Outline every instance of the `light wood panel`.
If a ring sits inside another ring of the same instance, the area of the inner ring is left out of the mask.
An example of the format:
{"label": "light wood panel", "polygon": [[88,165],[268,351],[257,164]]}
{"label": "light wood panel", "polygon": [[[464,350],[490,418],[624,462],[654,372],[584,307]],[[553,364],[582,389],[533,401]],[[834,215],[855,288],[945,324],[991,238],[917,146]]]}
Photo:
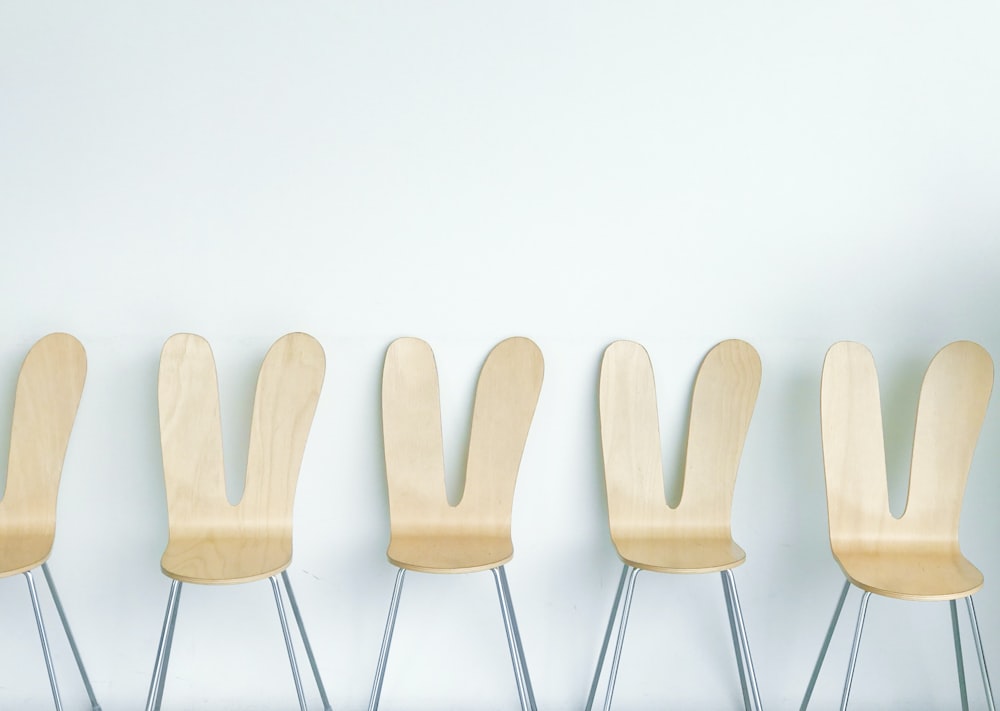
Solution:
{"label": "light wood panel", "polygon": [[647,351],[638,343],[620,340],[607,347],[602,362],[599,393],[602,443],[612,539],[621,558],[631,566],[662,572],[687,573],[713,572],[741,565],[746,555],[732,539],[730,523],[733,492],[742,451],[761,380],[760,358],[748,342],[730,340],[718,344],[705,357],[695,378],[688,434],[682,496],[676,508],[668,507],[664,490],[659,427],[653,371]]}
{"label": "light wood panel", "polygon": [[83,389],[87,368],[85,351],[77,339],[63,332],[42,337],[29,351],[22,365],[16,387],[12,424],[6,489],[0,502],[0,577],[19,574],[41,565],[50,555],[55,533],[57,496],[66,451]]}
{"label": "light wood panel", "polygon": [[987,352],[975,343],[963,341],[948,345],[933,358],[922,384],[918,407],[906,511],[898,520],[889,509],[878,380],[873,356],[861,343],[839,342],[829,349],[824,363],[821,391],[821,417],[831,545],[834,555],[849,580],[862,589],[898,599],[952,599],[972,594],[984,584],[981,572],[961,554],[958,537],[959,521],[967,476],[992,389],[994,365]]}
{"label": "light wood panel", "polygon": [[169,541],[160,563],[165,574],[181,581],[203,583],[235,583],[267,578],[285,569],[291,561],[293,502],[300,466],[325,373],[325,356],[319,343],[305,333],[291,333],[275,341],[265,357],[259,373],[253,407],[245,488],[241,501],[233,506],[226,497],[217,377],[214,359],[208,342],[193,334],[176,334],[166,341],[161,356],[158,390],[162,455],[167,498]]}
{"label": "light wood panel", "polygon": [[510,338],[497,345],[488,356],[478,379],[470,436],[465,489],[458,505],[450,506],[446,493],[438,379],[431,346],[417,338],[401,338],[389,345],[384,364],[382,394],[383,432],[389,501],[391,538],[387,554],[390,561],[399,567],[426,572],[455,573],[492,569],[512,559],[511,522],[514,489],[519,466],[544,374],[542,356],[536,345],[526,338]]}

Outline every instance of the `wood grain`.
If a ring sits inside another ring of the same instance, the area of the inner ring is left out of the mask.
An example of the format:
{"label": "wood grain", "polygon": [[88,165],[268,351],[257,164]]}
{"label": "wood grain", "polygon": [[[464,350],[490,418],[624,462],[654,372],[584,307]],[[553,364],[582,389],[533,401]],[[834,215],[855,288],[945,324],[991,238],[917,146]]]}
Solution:
{"label": "wood grain", "polygon": [[300,466],[325,373],[325,357],[319,342],[304,333],[291,333],[275,341],[265,357],[259,373],[253,407],[245,487],[241,502],[231,505],[226,496],[217,377],[214,358],[206,340],[190,333],[171,336],[162,349],[158,387],[161,441],[168,514],[169,540],[160,564],[165,575],[186,582],[225,584],[267,578],[285,569],[291,563],[293,502]]}
{"label": "wood grain", "polygon": [[383,431],[390,517],[389,561],[400,567],[424,572],[455,573],[492,569],[512,559],[511,520],[514,490],[520,462],[542,383],[544,361],[536,344],[525,338],[510,338],[497,345],[488,356],[478,379],[471,427],[465,489],[458,505],[450,506],[446,493],[438,377],[431,346],[416,338],[401,338],[389,345],[384,364],[382,394]]}
{"label": "wood grain", "polygon": [[0,577],[19,574],[43,564],[50,554],[55,534],[57,497],[63,464],[86,376],[87,365],[85,351],[77,339],[65,333],[53,333],[39,340],[29,351],[21,367],[16,387],[12,424],[6,489],[0,504]]}
{"label": "wood grain", "polygon": [[662,572],[683,573],[715,572],[742,564],[746,554],[732,539],[730,522],[733,493],[741,454],[762,376],[758,353],[745,341],[729,340],[716,345],[705,357],[695,379],[688,432],[682,495],[676,509],[668,506],[665,495],[655,386],[650,358],[641,344],[620,340],[607,347],[602,361],[599,394],[602,444],[612,540],[622,560],[635,567]]}
{"label": "wood grain", "polygon": [[821,389],[821,418],[831,546],[835,557],[849,580],[860,588],[889,597],[925,600],[953,599],[970,595],[983,586],[983,574],[961,554],[958,536],[959,521],[968,473],[993,386],[993,364],[988,353],[974,342],[962,341],[945,346],[933,359],[925,375],[918,405],[907,505],[903,515],[895,519],[889,508],[878,379],[872,354],[861,344],[841,341],[829,349],[824,364]]}

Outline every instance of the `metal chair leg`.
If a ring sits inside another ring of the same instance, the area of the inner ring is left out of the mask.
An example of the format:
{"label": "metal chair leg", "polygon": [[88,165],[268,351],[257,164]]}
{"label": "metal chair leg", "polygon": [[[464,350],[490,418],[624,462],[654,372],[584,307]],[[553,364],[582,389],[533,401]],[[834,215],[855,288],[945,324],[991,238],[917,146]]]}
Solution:
{"label": "metal chair leg", "polygon": [[307,707],[302,683],[296,659],[293,645],[279,585],[276,576],[271,576],[269,580],[272,587],[288,655],[299,704],[301,711],[307,711]]}
{"label": "metal chair leg", "polygon": [[817,681],[823,663],[830,644],[850,587],[850,582],[846,580],[834,612],[832,620],[822,646],[802,703],[800,707],[800,711],[806,711]]}
{"label": "metal chair leg", "polygon": [[983,650],[981,637],[972,596],[966,596],[966,600],[978,658],[989,710],[996,711],[994,700]]}
{"label": "metal chair leg", "polygon": [[522,711],[534,711],[533,694],[530,689],[530,682],[527,677],[524,661],[523,651],[520,647],[519,635],[516,629],[516,623],[512,616],[512,606],[510,602],[505,580],[501,577],[503,567],[492,569],[496,585],[501,611],[509,648],[520,704]]}
{"label": "metal chair leg", "polygon": [[177,612],[182,585],[181,581],[173,580],[171,584],[163,626],[157,652],[149,693],[147,698],[146,711],[158,711],[162,700],[163,690]]}
{"label": "metal chair leg", "polygon": [[45,627],[39,602],[37,591],[31,571],[24,572],[27,582],[39,635],[56,711],[62,711],[63,707],[60,696]]}
{"label": "metal chair leg", "polygon": [[386,669],[387,659],[396,620],[405,573],[405,569],[400,568],[397,573],[385,629],[369,704],[369,711],[377,711]]}
{"label": "metal chair leg", "polygon": [[626,563],[623,567],[613,604],[609,620],[603,640],[593,680],[588,697],[586,707],[586,711],[592,711],[607,651],[614,628],[620,602],[628,574],[629,567]]}
{"label": "metal chair leg", "polygon": [[720,576],[722,579],[722,583],[730,628],[739,675],[745,711],[751,711],[751,702],[745,673],[742,648],[740,644],[738,631],[729,588],[724,576]]}
{"label": "metal chair leg", "polygon": [[964,662],[962,650],[960,633],[958,621],[957,605],[955,600],[950,600],[949,603],[955,647],[956,660],[960,694],[962,711],[968,711],[969,709]]}
{"label": "metal chair leg", "polygon": [[72,633],[59,596],[55,587],[53,579],[46,563],[42,563],[41,567],[66,635],[79,670],[92,707],[92,711],[101,711],[101,707],[97,701],[90,681],[85,669],[81,656]]}
{"label": "metal chair leg", "polygon": [[537,708],[534,695],[533,688],[521,638],[511,595],[504,566],[500,565],[496,570],[495,579],[497,579],[502,589],[503,594],[506,600],[518,658],[524,683],[526,690],[531,711],[536,711]]}
{"label": "metal chair leg", "polygon": [[298,605],[286,570],[281,573],[288,597],[289,602],[301,636],[306,653],[310,663],[323,705],[324,711],[332,711],[325,689],[321,679],[313,651],[307,635]]}
{"label": "metal chair leg", "polygon": [[610,711],[611,703],[621,655],[629,613],[639,568],[630,568],[619,626],[619,632],[617,637],[615,650],[613,655],[608,684],[605,696],[604,711]]}
{"label": "metal chair leg", "polygon": [[841,707],[841,711],[846,711],[859,649],[867,607],[869,601],[872,593],[869,591],[865,591],[862,597],[857,624],[854,637],[842,698]]}
{"label": "metal chair leg", "polygon": [[728,582],[738,632],[742,643],[746,666],[746,671],[749,682],[751,695],[754,706],[757,711],[762,711],[762,704],[744,621],[734,576],[732,570],[722,571],[723,578]]}

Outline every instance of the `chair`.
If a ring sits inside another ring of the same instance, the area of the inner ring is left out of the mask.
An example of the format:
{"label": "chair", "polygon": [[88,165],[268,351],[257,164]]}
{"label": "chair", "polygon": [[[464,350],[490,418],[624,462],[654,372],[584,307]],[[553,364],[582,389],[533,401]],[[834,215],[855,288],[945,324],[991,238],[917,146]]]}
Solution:
{"label": "chair", "polygon": [[226,497],[217,379],[213,355],[207,342],[197,335],[177,334],[168,339],[161,353],[158,389],[160,429],[168,518],[169,540],[161,561],[162,572],[172,580],[146,707],[148,711],[160,708],[182,583],[228,584],[270,579],[301,710],[307,709],[278,581],[282,578],[325,710],[330,708],[286,569],[291,564],[293,504],[296,484],[307,437],[321,389],[326,361],[320,343],[304,333],[291,333],[275,341],[265,357],[258,377],[252,416],[245,487],[241,502],[232,506]]}
{"label": "chair", "polygon": [[515,480],[542,382],[543,362],[539,348],[527,338],[510,338],[497,345],[488,356],[479,376],[473,412],[464,493],[458,505],[450,506],[446,498],[438,381],[434,357],[428,344],[416,338],[399,338],[389,346],[383,368],[382,413],[391,538],[386,556],[398,569],[369,705],[371,711],[378,707],[404,576],[407,570],[429,573],[469,573],[488,570],[493,573],[505,627],[522,711],[535,711],[536,706],[504,568],[512,558],[511,519]]}
{"label": "chair", "polygon": [[601,430],[611,538],[624,565],[602,646],[586,708],[593,709],[619,607],[621,612],[616,645],[608,679],[603,708],[610,709],[636,579],[640,570],[667,573],[720,573],[746,708],[762,708],[732,568],[744,563],[746,553],[732,540],[730,522],[733,493],[740,457],[759,388],[762,368],[756,351],[744,341],[730,340],[718,344],[705,356],[695,380],[688,433],[682,495],[676,508],[670,508],[665,499],[655,387],[649,355],[639,343],[618,340],[606,349],[601,366],[599,399]]}
{"label": "chair", "polygon": [[0,577],[23,574],[27,582],[55,706],[60,711],[62,704],[33,573],[40,565],[94,711],[100,710],[47,564],[54,541],[58,490],[63,463],[86,377],[86,356],[82,345],[71,334],[55,333],[42,338],[29,351],[21,368],[16,387],[6,488],[0,501]]}
{"label": "chair", "polygon": [[863,591],[840,709],[847,707],[867,606],[872,594],[907,600],[949,600],[950,604],[963,710],[968,707],[959,632],[956,599],[966,600],[990,710],[994,707],[972,596],[984,583],[982,574],[960,552],[958,537],[960,512],[968,473],[992,388],[993,364],[988,353],[976,344],[965,341],[948,344],[933,359],[925,375],[918,403],[907,504],[903,515],[896,519],[889,510],[878,379],[872,354],[861,344],[841,341],[830,348],[824,362],[821,389],[821,424],[831,546],[834,557],[847,578],[800,709],[807,707],[851,584]]}

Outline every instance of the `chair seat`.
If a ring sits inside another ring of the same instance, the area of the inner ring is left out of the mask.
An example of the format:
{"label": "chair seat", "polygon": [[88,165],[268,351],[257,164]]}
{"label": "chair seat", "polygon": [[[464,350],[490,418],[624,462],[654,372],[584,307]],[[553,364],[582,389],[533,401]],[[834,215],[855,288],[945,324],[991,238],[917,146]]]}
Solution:
{"label": "chair seat", "polygon": [[169,577],[184,582],[204,584],[228,584],[250,582],[271,577],[285,570],[291,562],[292,551],[290,538],[281,538],[273,536],[249,536],[245,534],[238,536],[193,537],[175,536],[170,539],[161,560],[162,571]]}
{"label": "chair seat", "polygon": [[982,573],[959,552],[939,552],[913,551],[912,546],[902,550],[886,550],[876,553],[868,551],[835,551],[834,556],[851,583],[864,590],[888,597],[912,600],[949,600],[965,597],[978,591],[983,585],[984,579]]}
{"label": "chair seat", "polygon": [[47,560],[51,552],[54,537],[50,534],[28,535],[21,533],[16,535],[0,535],[2,542],[0,546],[0,577],[6,577],[21,574],[38,567]]}
{"label": "chair seat", "polygon": [[406,536],[392,536],[387,553],[388,560],[398,567],[419,572],[438,573],[467,573],[493,569],[510,561],[513,556],[513,546],[510,538],[505,536],[465,536],[459,537],[438,535]]}
{"label": "chair seat", "polygon": [[642,537],[630,538],[616,537],[615,544],[619,555],[625,563],[634,567],[657,572],[674,573],[704,573],[717,572],[739,566],[745,561],[745,552],[730,538],[686,538]]}

